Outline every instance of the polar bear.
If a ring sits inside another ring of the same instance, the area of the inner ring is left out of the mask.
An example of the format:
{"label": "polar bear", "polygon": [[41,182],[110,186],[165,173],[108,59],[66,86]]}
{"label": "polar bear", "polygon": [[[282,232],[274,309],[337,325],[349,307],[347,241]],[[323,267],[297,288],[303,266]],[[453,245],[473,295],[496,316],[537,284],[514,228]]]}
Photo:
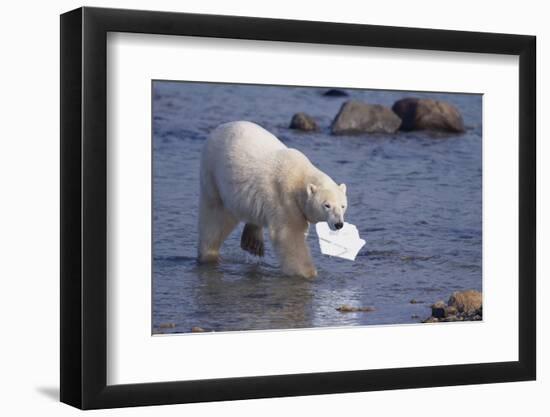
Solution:
{"label": "polar bear", "polygon": [[345,184],[338,185],[327,175],[313,165],[303,153],[287,147],[272,134],[258,125],[247,121],[224,123],[212,131],[202,150],[200,174],[200,190],[198,258],[200,262],[214,262],[218,260],[220,246],[240,221],[245,223],[241,238],[241,248],[257,256],[264,256],[263,228],[267,229],[284,273],[309,278],[315,277],[317,272],[312,260],[306,239],[309,223],[326,222],[333,231],[343,227],[347,201]]}

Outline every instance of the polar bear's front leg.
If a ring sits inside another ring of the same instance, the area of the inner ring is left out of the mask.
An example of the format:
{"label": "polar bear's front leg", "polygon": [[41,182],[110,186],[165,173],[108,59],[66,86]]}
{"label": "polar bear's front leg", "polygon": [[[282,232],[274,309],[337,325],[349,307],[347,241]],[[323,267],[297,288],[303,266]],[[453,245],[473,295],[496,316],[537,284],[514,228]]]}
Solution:
{"label": "polar bear's front leg", "polygon": [[306,241],[307,224],[296,227],[296,225],[288,225],[276,228],[270,228],[270,236],[276,252],[279,258],[283,272],[288,275],[296,275],[308,278],[312,278],[316,276],[317,272],[312,260]]}

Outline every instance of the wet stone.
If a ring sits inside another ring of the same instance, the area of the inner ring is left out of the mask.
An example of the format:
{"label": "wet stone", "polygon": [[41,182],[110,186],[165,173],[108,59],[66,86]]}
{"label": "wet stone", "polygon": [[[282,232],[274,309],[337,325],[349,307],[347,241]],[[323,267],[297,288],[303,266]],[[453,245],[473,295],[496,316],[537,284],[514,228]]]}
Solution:
{"label": "wet stone", "polygon": [[432,310],[432,317],[438,318],[444,318],[446,315],[446,304],[442,301],[438,301],[431,306]]}
{"label": "wet stone", "polygon": [[292,129],[304,131],[318,131],[318,126],[314,119],[309,115],[305,113],[301,112],[295,114],[292,119],[288,128]]}
{"label": "wet stone", "polygon": [[425,323],[434,323],[439,322],[439,319],[435,317],[431,316],[433,317],[429,317],[421,322]]}
{"label": "wet stone", "polygon": [[354,312],[370,312],[375,311],[375,308],[373,307],[368,306],[364,307],[355,307],[345,304],[336,308],[336,310],[343,313]]}
{"label": "wet stone", "polygon": [[192,327],[191,332],[196,333],[200,333],[205,332],[205,329],[202,328],[198,326],[194,326],[196,327]]}
{"label": "wet stone", "polygon": [[458,311],[456,307],[452,306],[448,306],[446,309],[446,315],[454,315],[458,314]]}

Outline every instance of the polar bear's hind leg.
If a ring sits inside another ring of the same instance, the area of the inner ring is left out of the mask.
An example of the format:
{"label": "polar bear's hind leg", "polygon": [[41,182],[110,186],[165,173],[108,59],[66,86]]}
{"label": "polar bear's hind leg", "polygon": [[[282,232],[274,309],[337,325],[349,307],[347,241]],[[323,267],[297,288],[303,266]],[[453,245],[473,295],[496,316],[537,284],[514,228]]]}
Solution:
{"label": "polar bear's hind leg", "polygon": [[216,262],[219,260],[219,251],[222,244],[227,237],[234,229],[239,221],[225,209],[221,203],[210,201],[205,196],[201,196],[200,204],[199,225],[199,238],[198,255],[199,261],[203,263]]}
{"label": "polar bear's hind leg", "polygon": [[254,225],[250,223],[246,223],[241,237],[241,248],[255,256],[264,257],[264,248],[263,231],[262,227]]}

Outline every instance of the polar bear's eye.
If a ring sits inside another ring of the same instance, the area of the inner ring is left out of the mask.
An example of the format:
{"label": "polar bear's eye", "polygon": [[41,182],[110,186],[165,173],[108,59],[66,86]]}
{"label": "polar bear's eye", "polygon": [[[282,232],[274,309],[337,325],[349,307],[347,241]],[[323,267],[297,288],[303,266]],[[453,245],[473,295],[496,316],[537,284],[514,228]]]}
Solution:
{"label": "polar bear's eye", "polygon": [[344,209],[347,207],[344,205],[342,205],[341,208]]}
{"label": "polar bear's eye", "polygon": [[330,204],[325,203],[324,206],[325,207],[330,209],[331,205],[330,207]]}

